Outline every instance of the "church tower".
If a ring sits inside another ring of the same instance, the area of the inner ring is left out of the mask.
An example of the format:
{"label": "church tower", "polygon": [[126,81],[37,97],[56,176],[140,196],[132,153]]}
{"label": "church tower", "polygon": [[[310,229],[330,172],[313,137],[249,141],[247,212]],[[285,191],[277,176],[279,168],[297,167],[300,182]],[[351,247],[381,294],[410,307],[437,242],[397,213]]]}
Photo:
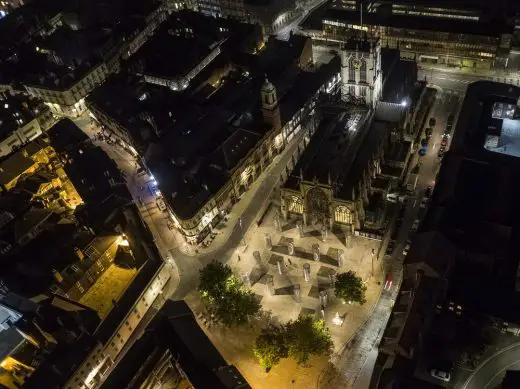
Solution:
{"label": "church tower", "polygon": [[342,83],[341,94],[343,101],[361,104],[364,104],[370,108],[374,109],[381,95],[382,89],[381,54],[380,40],[373,41],[363,40],[355,38],[346,42],[341,51],[341,79]]}
{"label": "church tower", "polygon": [[264,121],[272,126],[276,132],[281,130],[281,124],[280,111],[277,98],[276,88],[266,77],[265,81],[262,87],[261,92],[262,110]]}

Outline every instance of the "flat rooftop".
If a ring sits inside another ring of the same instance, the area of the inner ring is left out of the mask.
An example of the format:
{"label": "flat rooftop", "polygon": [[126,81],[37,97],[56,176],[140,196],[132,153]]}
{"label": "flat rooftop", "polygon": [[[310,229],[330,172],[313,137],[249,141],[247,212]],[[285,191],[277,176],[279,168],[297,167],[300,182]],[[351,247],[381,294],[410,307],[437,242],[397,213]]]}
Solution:
{"label": "flat rooftop", "polygon": [[0,141],[10,136],[13,131],[21,127],[31,121],[40,113],[47,108],[41,100],[23,95],[10,95],[6,93],[3,98],[0,94]]}
{"label": "flat rooftop", "polygon": [[[400,15],[382,12],[371,13],[365,12],[363,15],[363,24],[371,26],[382,26],[389,27],[431,31],[439,31],[457,34],[479,35],[489,37],[498,38],[504,33],[512,33],[515,27],[503,21],[498,20],[480,21],[429,17],[411,15]],[[334,8],[327,3],[318,8],[305,19],[301,26],[304,29],[323,30],[323,20],[343,22],[349,24],[359,24],[359,11],[353,11]]]}
{"label": "flat rooftop", "polygon": [[76,3],[68,3],[62,6],[61,13],[56,15],[60,18],[61,23],[58,28],[51,30],[46,34],[36,34],[24,42],[20,42],[16,48],[17,57],[12,59],[8,65],[14,69],[14,77],[31,86],[36,86],[53,90],[65,90],[69,88],[104,61],[110,59],[123,48],[125,40],[130,40],[147,26],[146,18],[160,6],[160,1],[140,2],[133,0],[128,1],[118,0],[111,2],[95,1],[82,3],[80,8]]}

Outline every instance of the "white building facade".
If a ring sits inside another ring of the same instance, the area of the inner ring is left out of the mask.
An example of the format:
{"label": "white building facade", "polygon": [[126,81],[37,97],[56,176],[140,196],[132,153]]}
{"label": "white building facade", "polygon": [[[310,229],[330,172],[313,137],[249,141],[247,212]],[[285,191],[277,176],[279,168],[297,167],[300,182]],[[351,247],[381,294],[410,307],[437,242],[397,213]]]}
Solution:
{"label": "white building facade", "polygon": [[379,40],[371,42],[352,40],[345,44],[341,51],[341,77],[342,81],[341,96],[343,101],[359,104],[367,105],[370,109],[374,109],[381,95],[382,91],[381,54],[381,49]]}

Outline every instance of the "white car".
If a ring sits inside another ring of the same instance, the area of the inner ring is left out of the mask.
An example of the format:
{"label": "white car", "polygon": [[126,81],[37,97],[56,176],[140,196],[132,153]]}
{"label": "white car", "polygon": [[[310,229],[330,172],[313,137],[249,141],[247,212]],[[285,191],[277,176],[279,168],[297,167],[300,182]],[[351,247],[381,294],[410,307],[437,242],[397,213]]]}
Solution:
{"label": "white car", "polygon": [[434,368],[430,370],[430,372],[431,376],[445,382],[450,382],[451,378],[451,376],[450,372],[435,368]]}
{"label": "white car", "polygon": [[406,195],[402,195],[395,193],[391,193],[387,194],[387,201],[394,203],[400,202],[401,203],[406,203],[407,200],[407,196]]}
{"label": "white car", "polygon": [[410,249],[410,244],[406,244],[404,248],[402,254],[403,252],[403,256],[407,256],[408,253]]}

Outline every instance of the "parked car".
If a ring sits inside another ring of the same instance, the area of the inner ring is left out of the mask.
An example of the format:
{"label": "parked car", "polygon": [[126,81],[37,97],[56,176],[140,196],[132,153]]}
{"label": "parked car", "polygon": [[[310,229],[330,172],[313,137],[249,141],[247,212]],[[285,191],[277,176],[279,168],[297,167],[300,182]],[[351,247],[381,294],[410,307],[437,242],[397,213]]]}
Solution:
{"label": "parked car", "polygon": [[431,376],[442,381],[446,382],[450,382],[451,378],[451,373],[448,371],[438,368],[432,368],[430,371]]}
{"label": "parked car", "polygon": [[430,198],[433,191],[433,190],[432,186],[428,186],[425,191],[425,196],[426,198]]}
{"label": "parked car", "polygon": [[399,202],[405,204],[407,201],[407,196],[402,194],[394,193],[391,193],[387,194],[387,201],[395,203]]}
{"label": "parked car", "polygon": [[448,117],[447,121],[447,125],[449,126],[453,126],[454,120],[454,115],[452,114],[451,113]]}
{"label": "parked car", "polygon": [[406,244],[404,248],[402,253],[404,257],[405,256],[408,254],[408,253],[410,249],[410,244]]}
{"label": "parked car", "polygon": [[391,255],[393,253],[395,246],[395,241],[391,241],[393,240],[389,241],[386,251],[387,256],[388,255]]}
{"label": "parked car", "polygon": [[441,146],[438,152],[438,157],[441,158],[443,157],[445,152],[445,148]]}
{"label": "parked car", "polygon": [[427,205],[429,200],[427,197],[424,197],[421,201],[420,208],[426,208]]}
{"label": "parked car", "polygon": [[420,224],[420,220],[419,219],[415,219],[417,220],[414,220],[412,227],[412,231],[414,232],[418,229]]}
{"label": "parked car", "polygon": [[428,139],[431,138],[431,137],[433,133],[433,129],[431,128],[426,128],[425,133],[425,134]]}
{"label": "parked car", "polygon": [[436,124],[436,119],[433,117],[432,116],[429,120],[429,125],[430,127],[434,127]]}

